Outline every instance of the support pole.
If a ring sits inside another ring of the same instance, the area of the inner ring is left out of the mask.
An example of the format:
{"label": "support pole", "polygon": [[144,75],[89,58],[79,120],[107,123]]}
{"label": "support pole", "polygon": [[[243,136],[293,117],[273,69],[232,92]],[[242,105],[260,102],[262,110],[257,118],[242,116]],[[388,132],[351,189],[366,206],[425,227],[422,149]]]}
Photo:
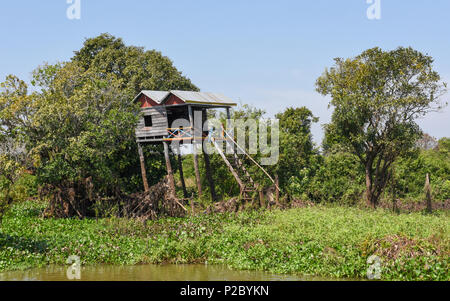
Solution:
{"label": "support pole", "polygon": [[[227,152],[228,154],[230,149],[235,156],[236,156],[236,149],[234,144],[225,143],[227,150]],[[228,123],[229,125],[231,119],[231,115],[230,108],[228,107],[226,108],[227,120],[227,124],[224,126],[228,126]],[[234,126],[233,129],[230,129],[226,128],[226,130],[229,134],[230,132],[232,133],[232,137],[234,140],[234,133],[235,135]],[[236,166],[239,163],[234,158]]]}
{"label": "support pole", "polygon": [[260,204],[260,208],[266,208],[265,203],[264,195],[262,187],[259,187],[258,191],[259,193]]}
{"label": "support pole", "polygon": [[163,141],[164,149],[165,160],[166,162],[166,166],[169,178],[169,186],[172,191],[172,196],[175,197],[175,184],[174,180],[172,167],[170,162],[169,149],[168,143],[165,141]]}
{"label": "support pole", "polygon": [[[214,202],[217,201],[217,197],[216,195],[214,183],[211,171],[211,167],[209,155],[205,149],[206,148],[202,147],[205,163],[206,174],[208,182],[209,182],[211,197]],[[207,121],[207,114],[205,109],[203,112],[203,119],[206,123]]]}
{"label": "support pole", "polygon": [[190,124],[193,135],[193,139],[192,143],[193,147],[194,165],[194,166],[196,181],[198,192],[199,197],[203,196],[202,195],[202,189],[200,176],[198,158],[196,137],[197,139],[198,132],[194,126],[194,120],[192,107],[189,104],[188,108]]}
{"label": "support pole", "polygon": [[188,199],[188,193],[186,187],[184,176],[183,168],[182,163],[182,158],[180,148],[178,144],[178,150],[177,148],[178,154],[177,154],[179,170],[181,184],[182,186],[184,198]]}
{"label": "support pole", "polygon": [[145,164],[145,160],[142,147],[140,143],[138,143],[138,151],[140,160],[141,172],[144,188],[145,192],[148,192],[149,190],[148,180],[147,180]]}

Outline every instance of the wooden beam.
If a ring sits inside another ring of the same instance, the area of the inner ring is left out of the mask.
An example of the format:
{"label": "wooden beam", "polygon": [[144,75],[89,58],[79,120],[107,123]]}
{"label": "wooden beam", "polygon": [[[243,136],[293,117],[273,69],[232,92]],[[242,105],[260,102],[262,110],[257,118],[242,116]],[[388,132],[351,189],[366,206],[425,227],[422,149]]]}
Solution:
{"label": "wooden beam", "polygon": [[[198,192],[199,197],[203,196],[202,195],[202,189],[200,176],[198,159],[196,138],[195,140],[194,138],[192,142],[193,147],[194,165],[194,166],[196,181]],[[196,130],[194,126],[194,120],[192,106],[189,105],[188,108],[189,115],[190,125],[193,130],[193,137],[196,137]]]}
{"label": "wooden beam", "polygon": [[164,147],[164,152],[166,164],[166,166],[169,178],[169,186],[172,190],[172,195],[175,199],[175,184],[173,174],[173,172],[170,160],[169,152],[169,148],[168,143],[164,141],[163,143]]}
{"label": "wooden beam", "polygon": [[147,180],[145,164],[145,160],[143,152],[142,146],[139,142],[138,144],[138,150],[140,161],[141,168],[141,172],[144,188],[145,192],[148,192],[149,190],[148,180]]}
{"label": "wooden beam", "polygon": [[217,150],[219,154],[222,158],[226,164],[233,176],[234,176],[240,187],[241,191],[243,190],[244,186],[241,180],[236,172],[229,161],[228,160],[222,150],[217,144],[218,143],[213,140],[213,143]]}

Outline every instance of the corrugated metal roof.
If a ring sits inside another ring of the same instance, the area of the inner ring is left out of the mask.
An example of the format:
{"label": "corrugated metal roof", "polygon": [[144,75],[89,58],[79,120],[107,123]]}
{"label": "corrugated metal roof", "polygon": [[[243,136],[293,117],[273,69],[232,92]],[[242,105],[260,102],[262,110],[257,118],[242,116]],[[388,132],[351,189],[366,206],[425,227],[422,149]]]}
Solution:
{"label": "corrugated metal roof", "polygon": [[140,92],[142,93],[153,100],[159,104],[169,95],[169,92],[163,91],[156,91],[148,90],[144,90]]}
{"label": "corrugated metal roof", "polygon": [[143,94],[148,97],[152,99],[154,101],[159,104],[161,104],[164,100],[170,93],[171,92],[163,91],[156,91],[148,90],[144,90],[140,92],[133,101],[134,102]]}
{"label": "corrugated metal roof", "polygon": [[156,103],[161,104],[167,99],[170,94],[172,94],[176,96],[186,103],[193,103],[215,105],[221,105],[232,106],[237,105],[232,99],[221,94],[217,93],[201,92],[185,91],[173,90],[169,92],[165,91],[161,91],[143,90],[138,94],[134,100],[134,102],[143,94],[155,101]]}
{"label": "corrugated metal roof", "polygon": [[221,94],[215,93],[204,92],[182,91],[174,90],[170,92],[178,97],[187,103],[199,103],[215,105],[237,105],[232,99],[225,96]]}

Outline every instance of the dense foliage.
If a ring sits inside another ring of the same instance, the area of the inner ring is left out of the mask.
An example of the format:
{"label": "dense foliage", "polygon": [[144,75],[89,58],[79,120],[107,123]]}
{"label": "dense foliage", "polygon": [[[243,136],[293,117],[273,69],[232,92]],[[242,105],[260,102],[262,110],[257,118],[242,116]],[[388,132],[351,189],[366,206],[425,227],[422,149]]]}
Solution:
{"label": "dense foliage", "polygon": [[288,108],[283,112],[276,115],[276,117],[279,121],[280,125],[280,154],[279,161],[275,168],[275,172],[279,175],[280,186],[285,188],[286,192],[292,194],[300,190],[306,191],[308,183],[308,181],[312,174],[313,169],[310,167],[317,163],[318,157],[318,152],[314,145],[312,140],[311,127],[312,123],[318,122],[318,118],[314,117],[312,112],[304,106],[300,108]]}
{"label": "dense foliage", "polygon": [[403,198],[417,199],[423,196],[423,190],[426,174],[431,175],[431,181],[433,189],[433,198],[438,201],[441,201],[450,199],[450,138],[442,138],[437,143],[436,147],[432,149],[421,149],[408,157],[402,158],[395,164],[394,187],[398,197]]}
{"label": "dense foliage", "polygon": [[[32,81],[35,92],[29,93],[25,82],[13,76],[9,76],[3,84],[0,96],[0,142],[4,145],[12,144],[13,148],[8,149],[1,153],[10,157],[17,151],[21,160],[8,159],[35,174],[44,194],[51,197],[62,194],[62,199],[70,199],[74,211],[89,210],[82,204],[76,204],[83,200],[93,201],[117,196],[121,193],[139,190],[141,185],[138,158],[135,140],[134,129],[139,117],[139,107],[131,101],[139,90],[144,89],[164,90],[171,89],[198,90],[173,66],[171,61],[156,51],[144,51],[142,48],[124,45],[121,39],[105,34],[86,40],[82,49],[78,51],[70,62],[60,63],[53,65],[46,64],[34,70]],[[161,158],[146,152],[146,160],[153,171],[149,180],[155,184],[164,173],[164,165]],[[10,171],[5,171],[0,174],[8,177]],[[12,178],[5,183],[12,184]]]}
{"label": "dense foliage", "polygon": [[[75,197],[86,198],[87,186],[91,186],[98,199],[113,197],[124,192],[134,192],[142,189],[137,153],[133,129],[139,115],[137,107],[130,102],[138,91],[145,89],[166,90],[170,89],[199,90],[173,66],[170,60],[156,51],[145,51],[141,47],[127,46],[121,40],[106,34],[85,41],[83,48],[77,51],[70,62],[39,66],[32,74],[33,93],[29,93],[26,83],[11,75],[1,84],[0,103],[0,142],[1,166],[0,187],[1,213],[7,209],[12,200],[22,200],[36,195],[37,186],[50,188],[42,191],[52,193],[64,191],[75,193]],[[311,124],[319,120],[305,107],[288,109],[276,115],[280,127],[279,158],[277,164],[265,167],[273,177],[278,176],[282,194],[316,202],[359,203],[370,182],[377,201],[381,197],[417,200],[422,199],[425,174],[430,173],[434,200],[445,200],[449,198],[448,139],[435,140],[428,135],[422,135],[414,120],[415,115],[427,113],[444,87],[438,83],[439,77],[431,68],[432,59],[411,49],[400,48],[391,52],[384,52],[376,48],[367,51],[354,59],[337,59],[335,66],[318,79],[317,86],[320,93],[331,93],[334,110],[332,123],[326,125],[322,152],[312,141]],[[210,159],[219,200],[238,195],[240,188],[218,154],[212,154]],[[145,146],[144,150],[149,182],[154,185],[166,172],[161,146]],[[264,121],[265,111],[246,105],[232,111],[232,119]],[[184,156],[183,163],[189,196],[196,194],[192,156]],[[243,160],[253,178],[265,187],[273,185],[263,173],[244,156]],[[204,162],[200,157],[200,164],[204,201],[210,200]],[[252,156],[259,162],[264,155],[259,152]],[[174,170],[178,169],[178,160],[172,160]],[[247,142],[254,133],[246,131]],[[226,118],[223,113],[219,117],[224,123]]]}
{"label": "dense foliage", "polygon": [[335,66],[325,72],[317,81],[317,91],[324,95],[331,95],[331,104],[334,108],[331,123],[326,126],[325,148],[331,148],[336,145],[343,147],[358,157],[365,171],[366,197],[368,204],[376,206],[390,178],[390,168],[397,158],[408,153],[416,144],[422,133],[415,120],[433,110],[439,108],[439,99],[446,91],[446,84],[440,82],[440,76],[433,68],[433,59],[413,49],[400,47],[392,51],[384,51],[378,48],[369,49],[352,59],[335,58]]}
{"label": "dense foliage", "polygon": [[[69,62],[41,65],[32,74],[32,89],[23,81],[11,74],[0,86],[0,271],[64,263],[69,255],[80,255],[83,264],[198,263],[206,262],[227,265],[234,268],[338,277],[362,278],[366,276],[368,255],[377,254],[383,261],[382,279],[403,280],[448,280],[449,236],[448,212],[397,214],[383,210],[364,210],[356,206],[329,207],[326,203],[353,205],[360,203],[364,194],[373,207],[383,198],[389,202],[398,198],[414,202],[423,200],[425,175],[431,175],[433,201],[447,204],[450,197],[450,138],[438,140],[422,133],[415,121],[416,117],[437,107],[437,100],[445,88],[432,66],[432,58],[409,48],[385,52],[377,48],[371,49],[352,59],[336,59],[336,65],[317,80],[317,90],[332,97],[333,115],[331,123],[325,126],[325,137],[321,149],[312,142],[311,125],[319,121],[307,107],[288,108],[275,116],[279,122],[279,159],[275,165],[264,166],[274,178],[278,178],[283,202],[320,205],[283,211],[259,211],[191,216],[181,219],[168,218],[144,223],[133,220],[110,218],[88,219],[48,219],[48,203],[70,206],[71,216],[85,217],[99,213],[111,201],[121,201],[123,194],[143,190],[134,134],[134,129],[139,116],[139,106],[130,102],[140,90],[199,90],[159,52],[123,44],[122,40],[106,34],[85,41]],[[239,187],[219,154],[210,154],[212,175],[219,201],[239,195]],[[197,201],[211,203],[211,198],[203,158],[199,158],[203,197],[198,199],[192,157],[188,154],[182,161],[189,196],[197,197]],[[149,183],[154,185],[166,174],[166,167],[160,146],[145,145],[144,155]],[[254,122],[255,128],[243,131],[246,150],[260,125],[264,122],[264,110],[244,105],[232,111],[232,119]],[[242,160],[255,181],[265,188],[273,185],[266,175],[243,155]],[[251,155],[257,162],[265,157],[258,144],[258,152]],[[171,155],[173,170],[177,170],[180,163]],[[226,116],[222,113],[217,116],[225,123]],[[270,125],[268,142],[273,137]]]}
{"label": "dense foliage", "polygon": [[441,212],[429,216],[419,213],[399,215],[383,210],[364,210],[356,208],[320,206],[279,211],[255,211],[230,214],[199,215],[186,218],[171,218],[145,223],[121,219],[43,219],[39,217],[45,204],[33,202],[28,202],[15,205],[5,218],[0,236],[0,271],[29,268],[53,264],[64,265],[69,255],[79,255],[83,265],[108,264],[126,265],[152,263],[195,263],[222,264],[236,269],[263,270],[279,273],[296,273],[304,275],[318,275],[330,277],[345,277],[365,280],[368,267],[367,258],[376,253],[382,260],[381,280],[450,280],[448,272],[449,246],[449,226],[447,213]]}

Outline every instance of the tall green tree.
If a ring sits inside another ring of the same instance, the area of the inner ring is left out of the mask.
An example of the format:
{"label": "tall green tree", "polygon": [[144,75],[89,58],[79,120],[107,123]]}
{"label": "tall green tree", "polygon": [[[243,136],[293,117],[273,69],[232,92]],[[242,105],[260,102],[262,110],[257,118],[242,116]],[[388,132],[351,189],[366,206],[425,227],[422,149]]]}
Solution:
{"label": "tall green tree", "polygon": [[[37,91],[30,94],[25,83],[13,76],[8,77],[2,85],[3,89],[0,99],[0,143],[4,146],[6,141],[14,141],[13,145],[19,145],[30,159],[40,184],[53,187],[53,195],[66,191],[69,193],[62,199],[71,199],[72,213],[89,212],[84,200],[101,199],[115,197],[122,192],[136,191],[141,184],[138,158],[134,132],[139,115],[139,107],[131,101],[141,89],[167,90],[172,89],[199,90],[175,68],[170,60],[155,50],[145,52],[143,48],[123,45],[122,40],[107,34],[103,34],[98,37],[86,40],[82,49],[76,52],[71,61],[52,65],[46,64],[36,69],[33,73],[32,83]],[[151,180],[156,182],[164,172],[163,157],[146,152],[147,166],[150,170]],[[93,194],[85,187],[93,185]]]}
{"label": "tall green tree", "polygon": [[276,115],[276,117],[279,121],[280,133],[280,155],[278,164],[276,166],[276,172],[279,176],[280,184],[281,188],[288,188],[288,192],[295,194],[304,193],[306,189],[307,183],[312,171],[311,166],[314,160],[314,156],[317,155],[312,138],[311,129],[311,125],[320,119],[314,116],[310,110],[305,107],[299,108],[288,108],[283,112]]}
{"label": "tall green tree", "polygon": [[421,131],[416,122],[417,118],[440,108],[439,98],[446,92],[446,84],[440,82],[440,76],[433,68],[433,58],[413,49],[401,47],[392,51],[384,51],[379,48],[368,49],[356,57],[347,59],[337,58],[333,67],[327,70],[317,79],[316,86],[319,93],[332,96],[330,104],[334,107],[331,123],[326,126],[326,137],[324,143],[325,149],[337,145],[344,147],[357,156],[365,169],[366,199],[371,206],[376,206],[389,177],[390,167],[397,157],[403,154],[415,146],[417,139],[421,137]]}
{"label": "tall green tree", "polygon": [[29,113],[26,104],[31,99],[27,94],[27,87],[25,83],[16,77],[9,75],[3,83],[0,83],[0,221],[2,216],[7,210],[15,198],[12,188],[16,182],[22,175],[27,165],[25,151],[23,147],[23,140],[24,134],[20,129],[29,123]]}
{"label": "tall green tree", "polygon": [[109,34],[105,33],[96,37],[87,39],[81,49],[76,51],[72,61],[76,63],[86,71],[89,70],[101,76],[114,75],[121,81],[121,88],[132,96],[136,95],[142,90],[181,90],[198,91],[199,89],[173,65],[173,62],[167,57],[162,55],[161,52],[154,50],[146,50],[142,47],[130,46],[125,45],[121,38],[117,38]]}

